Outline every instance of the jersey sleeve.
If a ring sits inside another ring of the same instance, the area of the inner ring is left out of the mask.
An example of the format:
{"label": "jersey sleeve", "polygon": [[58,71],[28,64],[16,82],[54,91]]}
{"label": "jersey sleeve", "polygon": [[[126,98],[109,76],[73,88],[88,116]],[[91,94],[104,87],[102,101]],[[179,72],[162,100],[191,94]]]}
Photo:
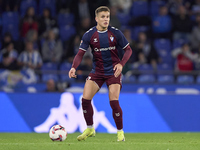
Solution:
{"label": "jersey sleeve", "polygon": [[129,44],[123,33],[119,30],[117,30],[117,35],[118,41],[117,41],[119,46],[123,49],[125,49]]}
{"label": "jersey sleeve", "polygon": [[89,43],[90,40],[87,32],[83,35],[79,48],[80,49],[84,51],[88,51],[87,50],[89,46],[90,41]]}

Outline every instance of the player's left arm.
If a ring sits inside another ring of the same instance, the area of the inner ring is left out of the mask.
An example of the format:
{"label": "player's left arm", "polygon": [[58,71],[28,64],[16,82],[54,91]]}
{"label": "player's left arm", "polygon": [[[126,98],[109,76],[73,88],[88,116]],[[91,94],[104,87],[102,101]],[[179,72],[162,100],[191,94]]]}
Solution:
{"label": "player's left arm", "polygon": [[117,30],[118,32],[117,31],[118,35],[117,33],[118,39],[118,43],[119,45],[125,52],[122,59],[119,63],[115,65],[113,70],[115,70],[114,76],[117,77],[121,74],[123,67],[129,59],[132,54],[132,50],[128,42],[124,36],[121,31]]}

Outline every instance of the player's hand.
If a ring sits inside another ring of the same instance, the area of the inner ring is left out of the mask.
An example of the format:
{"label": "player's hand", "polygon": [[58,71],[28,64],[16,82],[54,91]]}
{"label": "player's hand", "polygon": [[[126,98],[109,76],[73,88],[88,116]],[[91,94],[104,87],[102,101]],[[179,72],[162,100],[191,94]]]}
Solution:
{"label": "player's hand", "polygon": [[114,74],[114,75],[116,78],[121,74],[123,67],[120,63],[119,63],[115,65],[113,69],[115,71]]}
{"label": "player's hand", "polygon": [[77,76],[76,74],[75,76],[76,69],[75,68],[71,68],[69,72],[69,78],[76,78]]}

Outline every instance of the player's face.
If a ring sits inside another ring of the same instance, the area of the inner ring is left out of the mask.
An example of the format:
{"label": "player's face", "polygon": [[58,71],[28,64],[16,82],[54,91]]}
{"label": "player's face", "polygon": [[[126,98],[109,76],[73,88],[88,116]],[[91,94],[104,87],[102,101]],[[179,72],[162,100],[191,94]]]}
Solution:
{"label": "player's face", "polygon": [[95,20],[96,18],[97,25],[97,29],[100,30],[106,30],[109,24],[110,18],[110,13],[107,11],[101,11],[103,12],[99,12],[96,17]]}

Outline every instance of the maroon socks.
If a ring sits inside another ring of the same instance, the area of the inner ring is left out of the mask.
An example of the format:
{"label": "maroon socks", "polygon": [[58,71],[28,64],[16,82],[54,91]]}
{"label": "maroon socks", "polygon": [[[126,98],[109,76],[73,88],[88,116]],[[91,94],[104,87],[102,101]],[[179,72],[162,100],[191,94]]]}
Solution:
{"label": "maroon socks", "polygon": [[89,126],[93,125],[93,106],[92,108],[91,100],[87,100],[83,98],[82,99],[82,107],[84,116],[87,126]]}
{"label": "maroon socks", "polygon": [[112,110],[113,114],[113,117],[116,124],[118,130],[121,130],[123,128],[122,115],[122,110],[119,104],[119,101],[117,100],[112,100],[111,102],[110,100],[110,105],[113,111]]}

